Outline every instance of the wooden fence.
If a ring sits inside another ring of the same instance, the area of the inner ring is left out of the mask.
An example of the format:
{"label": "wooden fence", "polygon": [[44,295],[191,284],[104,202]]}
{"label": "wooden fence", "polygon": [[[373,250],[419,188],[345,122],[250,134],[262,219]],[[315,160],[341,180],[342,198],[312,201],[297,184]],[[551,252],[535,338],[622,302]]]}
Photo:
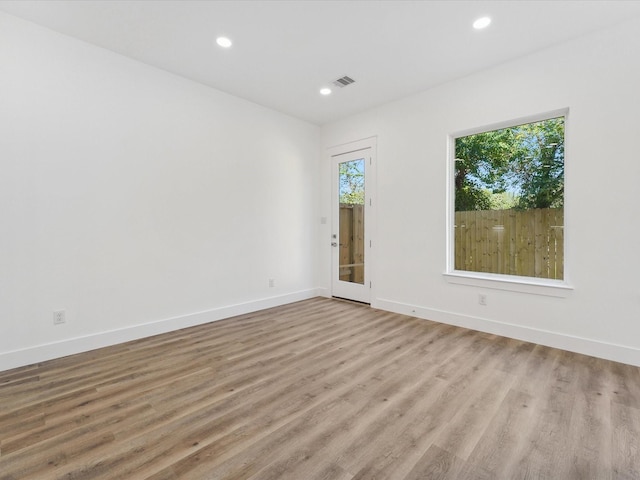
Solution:
{"label": "wooden fence", "polygon": [[364,284],[364,205],[340,204],[339,253],[339,280]]}
{"label": "wooden fence", "polygon": [[[455,212],[455,269],[459,270],[554,279],[563,279],[564,248],[564,222],[563,209],[534,209],[526,211],[503,210]],[[364,283],[364,205],[340,204],[339,248],[340,280],[358,283]]]}
{"label": "wooden fence", "polygon": [[563,279],[564,241],[564,226],[563,209],[534,209],[526,211],[502,210],[455,212],[455,270],[505,274],[554,279]]}

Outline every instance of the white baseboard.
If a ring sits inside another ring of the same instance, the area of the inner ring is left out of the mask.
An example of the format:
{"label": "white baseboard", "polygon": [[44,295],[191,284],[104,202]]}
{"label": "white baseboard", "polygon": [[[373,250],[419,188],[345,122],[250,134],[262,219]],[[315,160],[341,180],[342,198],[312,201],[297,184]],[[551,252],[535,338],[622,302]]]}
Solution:
{"label": "white baseboard", "polygon": [[[20,350],[0,353],[0,371],[6,370],[96,349],[206,323],[320,296],[330,297],[329,289],[316,288],[214,309],[129,327],[32,347]],[[383,299],[375,299],[372,303],[372,307],[384,310],[512,338],[632,365],[640,366],[640,350],[628,346],[612,344],[584,338],[564,335],[553,332],[440,310],[416,306]]]}
{"label": "white baseboard", "polygon": [[440,310],[421,307],[378,298],[375,302],[375,308],[457,326],[525,341],[600,358],[636,366],[640,366],[640,350],[627,346],[608,343],[580,337],[566,335],[544,330],[512,324]]}
{"label": "white baseboard", "polygon": [[125,342],[202,324],[282,305],[315,297],[320,295],[320,289],[310,289],[283,295],[265,298],[240,304],[231,305],[177,317],[170,318],[110,331],[102,332],[86,336],[68,339],[58,342],[40,345],[20,350],[0,353],[0,371],[6,370],[92,350]]}

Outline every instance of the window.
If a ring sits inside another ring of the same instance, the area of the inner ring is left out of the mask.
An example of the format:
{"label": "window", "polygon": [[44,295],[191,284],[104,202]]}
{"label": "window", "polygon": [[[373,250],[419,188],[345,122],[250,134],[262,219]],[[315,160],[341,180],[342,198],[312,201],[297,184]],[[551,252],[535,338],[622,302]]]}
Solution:
{"label": "window", "polygon": [[453,137],[453,178],[454,202],[452,243],[450,264],[456,273],[475,272],[495,279],[495,275],[527,277],[538,279],[564,280],[564,181],[565,115],[462,136]]}

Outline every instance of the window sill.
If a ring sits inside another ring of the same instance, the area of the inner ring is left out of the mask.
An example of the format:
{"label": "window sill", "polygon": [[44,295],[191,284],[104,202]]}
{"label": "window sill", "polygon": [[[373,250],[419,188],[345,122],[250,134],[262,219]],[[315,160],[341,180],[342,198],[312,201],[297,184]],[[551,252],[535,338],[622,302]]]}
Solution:
{"label": "window sill", "polygon": [[567,298],[573,290],[573,287],[562,281],[542,279],[538,279],[527,277],[496,275],[473,272],[454,271],[443,274],[448,283],[511,291],[530,294]]}

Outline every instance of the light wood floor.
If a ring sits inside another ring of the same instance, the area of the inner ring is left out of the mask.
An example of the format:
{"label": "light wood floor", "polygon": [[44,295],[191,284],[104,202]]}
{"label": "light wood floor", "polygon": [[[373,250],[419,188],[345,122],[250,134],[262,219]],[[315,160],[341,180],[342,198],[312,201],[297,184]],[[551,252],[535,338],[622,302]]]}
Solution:
{"label": "light wood floor", "polygon": [[640,369],[634,367],[377,310],[343,301],[318,298],[240,317],[0,373],[0,479],[293,479],[297,480],[536,479],[640,479]]}

